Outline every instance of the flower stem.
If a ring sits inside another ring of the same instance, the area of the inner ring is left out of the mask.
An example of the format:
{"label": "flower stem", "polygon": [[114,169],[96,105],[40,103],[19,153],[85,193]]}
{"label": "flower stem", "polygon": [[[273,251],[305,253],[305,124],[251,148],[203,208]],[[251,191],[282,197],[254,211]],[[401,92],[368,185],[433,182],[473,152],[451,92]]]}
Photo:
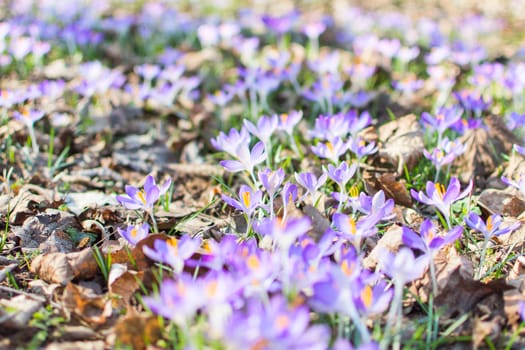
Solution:
{"label": "flower stem", "polygon": [[484,262],[486,254],[486,250],[489,242],[489,239],[485,238],[481,254],[480,258],[480,262],[475,279],[478,280],[481,278],[481,274],[483,269]]}

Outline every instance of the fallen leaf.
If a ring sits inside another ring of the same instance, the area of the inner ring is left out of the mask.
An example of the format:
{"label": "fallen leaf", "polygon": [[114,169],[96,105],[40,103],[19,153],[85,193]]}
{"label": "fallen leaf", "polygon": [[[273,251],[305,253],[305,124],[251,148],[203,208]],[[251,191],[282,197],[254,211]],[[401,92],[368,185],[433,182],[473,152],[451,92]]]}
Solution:
{"label": "fallen leaf", "polygon": [[487,130],[483,128],[477,128],[475,129],[468,129],[463,136],[458,139],[465,146],[465,152],[454,160],[453,165],[461,182],[465,183],[473,179],[478,187],[484,187],[487,178],[496,168],[499,163],[498,158],[503,150],[496,150],[493,145],[493,140]]}
{"label": "fallen leaf", "polygon": [[35,274],[41,279],[50,283],[57,283],[65,286],[69,282],[74,279],[75,276],[72,268],[69,263],[65,253],[50,253],[52,254],[39,255],[33,259],[30,267],[30,271]]}
{"label": "fallen leaf", "polygon": [[106,349],[105,342],[101,340],[96,341],[85,341],[63,342],[54,342],[47,345],[44,349],[47,350],[102,350]]}
{"label": "fallen leaf", "polygon": [[149,345],[154,344],[161,336],[161,329],[157,317],[137,314],[129,312],[129,314],[119,319],[114,328],[114,341],[116,346],[130,346],[138,350],[147,349]]}
{"label": "fallen leaf", "polygon": [[143,277],[144,273],[143,271],[135,272],[137,271],[129,271],[126,264],[112,264],[108,279],[108,286],[110,294],[115,294],[120,296],[123,304],[127,304],[130,300],[136,291],[140,288],[140,284]]}
{"label": "fallen leaf", "polygon": [[20,329],[26,327],[33,314],[43,306],[43,301],[36,300],[26,295],[19,295],[7,300],[0,300],[0,325],[7,328]]}
{"label": "fallen leaf", "polygon": [[[387,198],[393,199],[396,204],[401,205],[405,207],[412,207],[412,198],[406,187],[406,184],[404,180],[397,181],[395,173],[385,173],[378,175],[374,176],[371,180],[373,183],[373,187],[376,191],[383,190]],[[372,196],[374,193],[371,193]]]}
{"label": "fallen leaf", "polygon": [[68,283],[65,288],[62,297],[62,302],[64,306],[68,311],[73,313],[78,317],[86,321],[92,325],[101,325],[106,323],[113,314],[113,309],[111,301],[106,295],[96,295],[90,291],[90,289],[83,288],[72,283]]}
{"label": "fallen leaf", "polygon": [[400,174],[404,171],[405,164],[409,170],[416,166],[423,154],[424,147],[423,132],[417,118],[414,114],[407,115],[382,125],[378,130],[380,143],[378,154],[381,160],[392,165],[397,169],[397,173]]}

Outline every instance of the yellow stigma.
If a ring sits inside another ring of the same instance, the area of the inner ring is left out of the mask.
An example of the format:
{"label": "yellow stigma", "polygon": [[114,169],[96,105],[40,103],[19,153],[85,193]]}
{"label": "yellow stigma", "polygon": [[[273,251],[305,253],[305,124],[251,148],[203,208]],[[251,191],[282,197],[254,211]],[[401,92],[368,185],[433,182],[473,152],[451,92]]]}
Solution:
{"label": "yellow stigma", "polygon": [[361,298],[366,308],[367,307],[368,308],[372,304],[373,298],[373,292],[372,288],[368,285],[366,285],[361,293]]}
{"label": "yellow stigma", "polygon": [[30,114],[30,112],[28,108],[24,107],[22,110],[22,113],[21,113],[25,118],[29,118]]}
{"label": "yellow stigma", "polygon": [[354,235],[357,233],[356,227],[356,223],[355,221],[351,216],[348,220],[348,222],[350,226],[350,232],[353,236]]}
{"label": "yellow stigma", "polygon": [[218,284],[217,280],[214,280],[207,284],[205,289],[206,291],[207,296],[212,297],[216,295],[217,293],[218,288]]}
{"label": "yellow stigma", "polygon": [[357,186],[353,185],[350,189],[349,193],[350,197],[355,198],[357,198],[359,195],[359,190]]}
{"label": "yellow stigma", "polygon": [[344,260],[341,264],[341,269],[343,273],[347,276],[349,276],[352,274],[353,270],[353,265],[349,265],[348,261],[346,260]]}
{"label": "yellow stigma", "polygon": [[137,195],[141,202],[145,205],[146,205],[146,198],[144,190],[141,190],[137,192]]}
{"label": "yellow stigma", "polygon": [[277,317],[275,322],[278,329],[282,331],[287,329],[290,323],[290,321],[289,317],[283,314],[282,314]]}
{"label": "yellow stigma", "polygon": [[132,237],[136,237],[138,233],[138,231],[136,227],[134,227],[130,232],[130,233]]}
{"label": "yellow stigma", "polygon": [[242,196],[243,202],[245,207],[250,207],[251,198],[250,197],[250,192],[248,191],[244,192],[243,192]]}
{"label": "yellow stigma", "polygon": [[176,249],[178,248],[178,241],[175,237],[171,237],[171,238],[167,240],[168,245]]}
{"label": "yellow stigma", "polygon": [[436,115],[436,119],[440,121],[444,120],[445,118],[444,114],[440,113]]}
{"label": "yellow stigma", "polygon": [[326,146],[331,154],[334,154],[334,147],[332,143],[331,142],[327,142],[326,145]]}
{"label": "yellow stigma", "polygon": [[203,246],[204,251],[207,253],[211,254],[213,251],[211,246],[208,241],[206,241]]}
{"label": "yellow stigma", "polygon": [[259,268],[260,266],[260,261],[256,255],[253,254],[248,257],[247,264],[250,269],[255,270]]}
{"label": "yellow stigma", "polygon": [[486,225],[488,231],[491,231],[493,228],[492,216],[489,216],[487,220]]}
{"label": "yellow stigma", "polygon": [[286,122],[289,117],[289,115],[285,113],[283,114],[281,114],[280,117],[282,122],[285,123],[286,123]]}
{"label": "yellow stigma", "polygon": [[445,192],[445,188],[443,184],[437,183],[434,185],[437,192],[440,198],[443,199],[444,194]]}
{"label": "yellow stigma", "polygon": [[439,150],[436,154],[437,159],[440,160],[444,158],[444,152],[441,150]]}

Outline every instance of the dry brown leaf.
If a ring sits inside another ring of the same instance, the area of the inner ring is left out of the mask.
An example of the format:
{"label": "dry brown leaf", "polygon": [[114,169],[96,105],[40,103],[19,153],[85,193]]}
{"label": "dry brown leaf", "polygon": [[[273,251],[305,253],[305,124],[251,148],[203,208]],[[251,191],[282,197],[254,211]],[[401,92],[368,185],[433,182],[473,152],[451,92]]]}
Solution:
{"label": "dry brown leaf", "polygon": [[[484,303],[499,303],[503,306],[503,293],[507,290],[513,289],[503,280],[494,280],[484,283],[473,279],[473,268],[471,263],[466,257],[462,256],[452,247],[448,249],[442,249],[434,259],[436,266],[438,289],[438,294],[435,299],[435,306],[442,307],[444,319],[456,317],[472,311],[477,304]],[[421,281],[422,288],[419,288],[418,293],[424,303],[428,298],[428,293],[430,289],[430,281],[427,274],[425,279]],[[489,309],[494,310],[492,304]]]}
{"label": "dry brown leaf", "polygon": [[106,295],[96,295],[90,291],[90,289],[83,288],[72,283],[68,283],[64,290],[62,297],[62,302],[67,310],[75,314],[80,318],[88,322],[93,325],[98,325],[105,324],[112,315],[113,311],[111,300]]}
{"label": "dry brown leaf", "polygon": [[75,275],[68,261],[65,253],[50,253],[52,254],[40,255],[33,259],[31,264],[30,271],[35,274],[41,279],[50,283],[57,283],[65,286],[69,282],[74,279]]}
{"label": "dry brown leaf", "polygon": [[129,312],[129,314],[119,319],[114,328],[115,345],[124,346],[131,346],[135,349],[139,350],[143,349],[147,349],[148,345],[153,344],[161,337],[161,329],[157,318],[153,316],[141,315]]}
{"label": "dry brown leaf", "polygon": [[406,184],[404,180],[397,181],[395,173],[385,173],[383,174],[377,175],[371,179],[372,184],[373,182],[373,187],[376,191],[383,190],[387,198],[393,199],[396,204],[401,205],[407,207],[412,207],[412,198],[410,194],[406,188]]}
{"label": "dry brown leaf", "polygon": [[3,327],[18,329],[25,328],[34,313],[40,309],[43,305],[43,301],[36,300],[26,295],[19,295],[7,300],[0,300],[0,325]]}
{"label": "dry brown leaf", "polygon": [[473,178],[478,186],[484,187],[487,178],[496,168],[499,163],[498,158],[503,150],[496,150],[493,141],[488,131],[482,128],[467,130],[464,135],[458,139],[465,146],[465,152],[453,162],[457,174],[461,182],[466,183]]}
{"label": "dry brown leaf", "polygon": [[479,206],[483,209],[489,214],[495,214],[504,215],[517,216],[521,214],[520,210],[523,206],[525,209],[525,202],[522,201],[514,195],[506,191],[499,190],[495,189],[485,189],[479,196],[477,201]]}
{"label": "dry brown leaf", "polygon": [[423,154],[424,147],[423,132],[417,118],[414,114],[410,114],[387,123],[378,128],[379,138],[381,143],[378,154],[382,161],[392,164],[397,170],[398,174],[402,174],[405,164],[409,170],[416,166]]}
{"label": "dry brown leaf", "polygon": [[112,264],[108,279],[108,286],[110,294],[115,294],[120,296],[123,304],[127,304],[130,300],[134,294],[140,287],[140,283],[141,282],[145,272],[141,271],[137,272],[128,270],[127,265],[123,264],[117,264]]}

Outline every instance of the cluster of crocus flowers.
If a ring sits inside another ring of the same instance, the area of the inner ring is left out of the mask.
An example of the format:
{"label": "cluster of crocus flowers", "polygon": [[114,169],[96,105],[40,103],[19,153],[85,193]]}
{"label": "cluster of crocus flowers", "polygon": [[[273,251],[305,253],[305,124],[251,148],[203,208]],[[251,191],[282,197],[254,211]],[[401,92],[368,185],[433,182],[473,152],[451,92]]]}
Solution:
{"label": "cluster of crocus flowers", "polygon": [[157,185],[155,180],[152,175],[148,175],[145,180],[143,189],[138,189],[137,187],[126,185],[125,188],[126,195],[119,195],[116,197],[117,201],[127,209],[134,210],[141,210],[148,214],[153,224],[153,228],[154,232],[158,232],[156,220],[154,214],[154,206],[161,196],[166,193],[171,185],[171,178],[169,178],[160,186]]}

